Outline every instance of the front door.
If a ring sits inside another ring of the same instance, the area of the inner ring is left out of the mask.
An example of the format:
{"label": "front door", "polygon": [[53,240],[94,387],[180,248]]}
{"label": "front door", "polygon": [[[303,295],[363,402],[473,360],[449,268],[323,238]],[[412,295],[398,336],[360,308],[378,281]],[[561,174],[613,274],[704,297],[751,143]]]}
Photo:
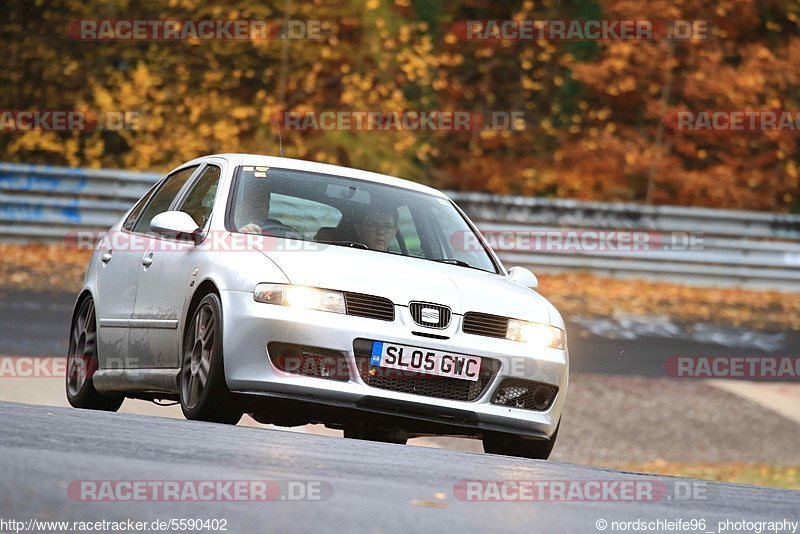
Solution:
{"label": "front door", "polygon": [[[147,250],[141,258],[142,268],[139,272],[137,295],[132,318],[133,322],[139,326],[131,332],[130,343],[133,351],[142,355],[151,368],[178,368],[180,364],[182,333],[179,329],[180,315],[194,279],[193,271],[199,264],[200,255],[205,253],[192,241],[180,240],[150,234]],[[187,212],[192,217],[200,228],[205,228],[210,219],[221,172],[220,166],[206,165],[192,182],[186,192],[171,209]]]}

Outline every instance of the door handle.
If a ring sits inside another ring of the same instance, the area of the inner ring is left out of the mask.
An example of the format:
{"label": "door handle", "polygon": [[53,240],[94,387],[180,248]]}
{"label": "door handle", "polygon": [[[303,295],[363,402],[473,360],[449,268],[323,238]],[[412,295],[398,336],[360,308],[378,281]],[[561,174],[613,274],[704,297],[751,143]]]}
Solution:
{"label": "door handle", "polygon": [[146,267],[149,267],[153,262],[153,254],[151,253],[146,253],[143,257],[141,261],[142,265]]}
{"label": "door handle", "polygon": [[103,263],[107,263],[111,261],[112,257],[112,251],[109,250],[101,255],[101,260]]}

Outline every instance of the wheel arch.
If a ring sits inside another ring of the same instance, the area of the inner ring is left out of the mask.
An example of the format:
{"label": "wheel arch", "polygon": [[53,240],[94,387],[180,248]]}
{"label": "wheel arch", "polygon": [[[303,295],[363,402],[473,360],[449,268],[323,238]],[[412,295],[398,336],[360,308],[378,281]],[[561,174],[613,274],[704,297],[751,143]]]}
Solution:
{"label": "wheel arch", "polygon": [[213,293],[217,295],[217,297],[221,297],[219,289],[216,283],[210,279],[205,279],[199,284],[194,292],[184,315],[183,325],[180,342],[181,352],[183,349],[183,345],[186,339],[186,335],[191,322],[191,318],[200,302],[208,294]]}
{"label": "wheel arch", "polygon": [[[71,330],[80,308],[86,299],[90,298],[95,301],[95,310],[97,309],[97,300],[92,292],[89,288],[84,288],[79,294],[74,303],[70,323],[70,336],[71,334]],[[95,311],[95,319],[97,322],[97,312]]]}

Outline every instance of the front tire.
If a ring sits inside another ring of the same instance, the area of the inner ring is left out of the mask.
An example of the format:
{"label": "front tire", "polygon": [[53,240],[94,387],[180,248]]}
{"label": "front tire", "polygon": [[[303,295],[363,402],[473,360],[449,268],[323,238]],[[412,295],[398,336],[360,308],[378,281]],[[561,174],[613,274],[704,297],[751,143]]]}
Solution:
{"label": "front tire", "polygon": [[226,385],[223,359],[222,340],[222,323],[221,302],[216,294],[210,293],[201,300],[195,310],[185,338],[180,373],[180,403],[185,419],[229,424],[237,424],[243,414]]}
{"label": "front tire", "polygon": [[493,432],[487,433],[483,436],[483,446],[486,453],[496,454],[534,459],[547,460],[549,457],[554,447],[560,426],[560,422],[555,431],[549,440],[529,440],[517,435]]}
{"label": "front tire", "polygon": [[94,387],[92,377],[99,367],[97,351],[97,332],[94,302],[92,298],[87,298],[81,304],[72,322],[67,361],[66,384],[66,395],[70,405],[77,408],[116,412],[125,400],[123,395],[107,395],[99,393]]}

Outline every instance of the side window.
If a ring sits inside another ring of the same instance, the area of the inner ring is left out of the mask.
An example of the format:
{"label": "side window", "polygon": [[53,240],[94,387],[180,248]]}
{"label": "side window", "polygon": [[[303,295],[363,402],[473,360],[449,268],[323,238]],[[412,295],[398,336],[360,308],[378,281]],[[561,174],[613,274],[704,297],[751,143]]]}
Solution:
{"label": "side window", "polygon": [[[421,246],[421,241],[410,211],[407,205],[398,207],[398,230],[400,238],[403,239],[408,255],[419,257],[426,257]],[[394,252],[400,252],[399,246],[394,239],[388,250]]]}
{"label": "side window", "polygon": [[220,167],[209,165],[195,183],[182,204],[178,209],[190,215],[200,228],[204,228],[211,215],[221,173]]}
{"label": "side window", "polygon": [[197,166],[187,167],[169,175],[159,189],[155,192],[150,203],[134,226],[133,231],[141,233],[150,233],[150,221],[158,214],[168,210],[170,205],[178,193],[189,178],[197,168]]}
{"label": "side window", "polygon": [[158,187],[152,187],[143,198],[139,200],[130,213],[122,226],[123,230],[131,231],[138,217],[151,198]]}

